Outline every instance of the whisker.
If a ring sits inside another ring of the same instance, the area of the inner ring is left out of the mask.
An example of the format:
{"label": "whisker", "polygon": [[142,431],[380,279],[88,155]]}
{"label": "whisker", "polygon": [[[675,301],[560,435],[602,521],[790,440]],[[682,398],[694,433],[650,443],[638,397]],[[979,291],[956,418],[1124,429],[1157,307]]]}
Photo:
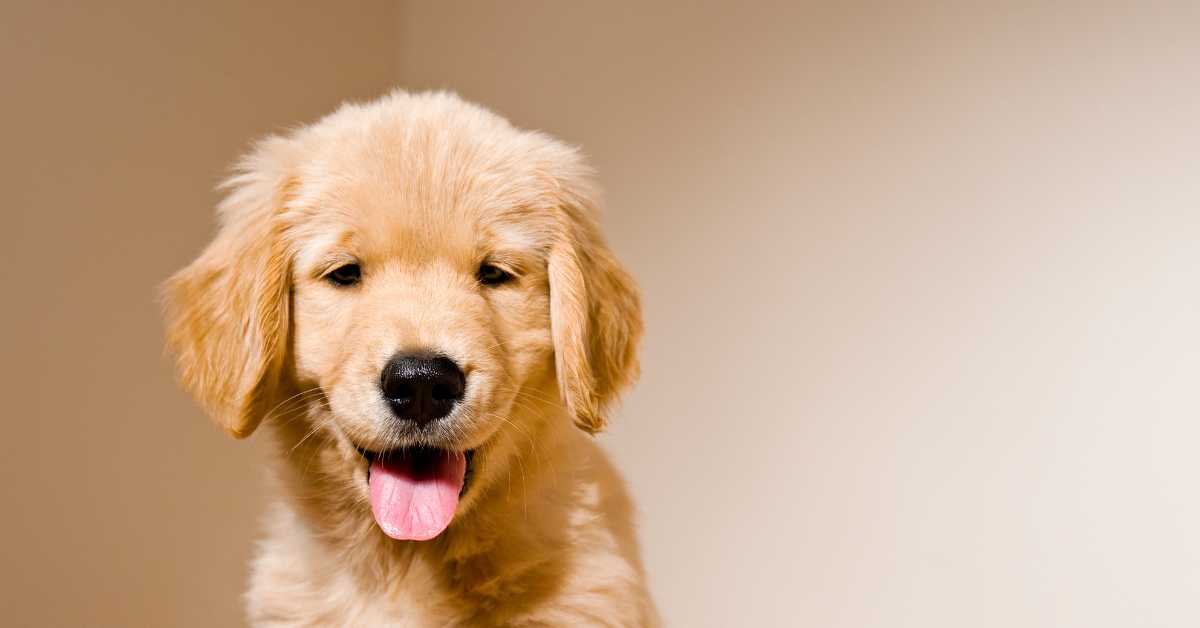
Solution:
{"label": "whisker", "polygon": [[303,390],[289,397],[278,403],[265,413],[263,419],[264,421],[270,419],[273,412],[274,412],[284,405],[298,400],[302,402],[304,397],[314,393],[321,392],[321,386],[315,386],[308,389]]}

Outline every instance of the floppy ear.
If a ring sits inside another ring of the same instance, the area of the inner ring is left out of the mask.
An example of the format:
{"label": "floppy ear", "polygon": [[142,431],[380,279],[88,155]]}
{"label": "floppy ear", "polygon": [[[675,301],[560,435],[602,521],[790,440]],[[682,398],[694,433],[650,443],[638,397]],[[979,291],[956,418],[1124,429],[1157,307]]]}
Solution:
{"label": "floppy ear", "polygon": [[224,186],[231,190],[219,208],[222,223],[218,235],[196,260],[168,280],[163,289],[168,348],[176,356],[178,376],[183,387],[196,398],[213,420],[238,439],[251,435],[265,414],[281,400],[283,369],[289,334],[290,265],[280,237],[281,227],[276,219],[283,204],[287,178],[278,159],[284,140],[276,138],[265,141],[239,165],[237,173]]}
{"label": "floppy ear", "polygon": [[565,204],[560,217],[559,233],[550,251],[548,268],[551,296],[551,322],[557,374],[561,395],[580,428],[594,435],[606,426],[605,411],[622,389],[637,379],[639,369],[637,351],[643,328],[640,301],[635,283],[606,246],[591,215],[591,202],[580,196]]}

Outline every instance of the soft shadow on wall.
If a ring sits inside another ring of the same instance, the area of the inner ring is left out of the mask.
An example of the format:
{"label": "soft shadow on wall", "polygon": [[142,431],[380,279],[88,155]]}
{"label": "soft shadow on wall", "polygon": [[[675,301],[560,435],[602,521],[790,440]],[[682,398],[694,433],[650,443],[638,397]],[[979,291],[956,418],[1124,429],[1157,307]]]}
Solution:
{"label": "soft shadow on wall", "polygon": [[6,416],[0,499],[3,503],[0,596],[6,626],[230,626],[242,624],[242,593],[263,496],[255,450],[262,442],[234,443],[212,426],[174,384],[162,347],[156,292],[158,283],[195,256],[214,230],[215,185],[253,138],[324,113],[344,99],[374,97],[392,83],[393,3],[357,1],[317,6],[287,2],[113,3],[53,3],[17,1],[0,6],[0,76],[4,76],[4,149],[0,153],[5,192],[4,307],[0,308]]}

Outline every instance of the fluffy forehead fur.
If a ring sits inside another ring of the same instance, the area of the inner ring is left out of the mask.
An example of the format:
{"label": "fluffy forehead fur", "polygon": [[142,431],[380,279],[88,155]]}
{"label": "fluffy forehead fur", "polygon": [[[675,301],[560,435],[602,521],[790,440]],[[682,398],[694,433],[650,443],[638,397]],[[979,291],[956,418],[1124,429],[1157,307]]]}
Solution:
{"label": "fluffy forehead fur", "polygon": [[[164,289],[169,346],[177,357],[181,382],[227,432],[243,438],[265,423],[280,446],[275,468],[282,500],[276,508],[251,592],[255,622],[294,625],[569,624],[582,617],[620,626],[654,623],[620,480],[585,434],[604,428],[606,407],[637,374],[636,347],[642,330],[639,301],[632,281],[605,245],[595,222],[596,193],[579,152],[540,133],[521,131],[490,112],[449,95],[394,93],[370,104],[348,104],[311,126],[261,141],[239,164],[220,211],[221,231],[197,260],[169,280]],[[376,530],[366,495],[367,466],[359,451],[415,446],[475,451],[476,470],[451,526],[433,542],[396,542]],[[450,357],[465,373],[465,395],[452,414],[424,430],[397,424],[379,392],[380,371],[392,356],[417,350]],[[362,269],[356,286],[335,286],[327,275],[347,263]],[[514,276],[504,285],[484,286],[477,275],[485,262]]]}
{"label": "fluffy forehead fur", "polygon": [[438,239],[423,249],[445,251],[440,244],[469,249],[475,246],[479,229],[490,236],[517,235],[527,247],[547,246],[556,231],[559,208],[585,208],[594,194],[588,178],[589,172],[576,151],[541,134],[516,130],[506,121],[482,109],[443,94],[419,95],[396,94],[367,106],[347,105],[289,141],[269,141],[262,146],[268,154],[280,146],[284,155],[261,156],[295,162],[294,172],[298,182],[292,199],[294,207],[314,209],[328,220],[354,225],[367,213],[376,216],[379,209],[391,217],[393,228],[416,231],[421,237]]}

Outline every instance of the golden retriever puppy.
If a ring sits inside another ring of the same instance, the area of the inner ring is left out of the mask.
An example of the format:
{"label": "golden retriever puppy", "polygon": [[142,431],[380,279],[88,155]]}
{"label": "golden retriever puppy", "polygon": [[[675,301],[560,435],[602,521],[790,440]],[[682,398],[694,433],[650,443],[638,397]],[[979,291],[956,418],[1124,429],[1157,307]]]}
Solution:
{"label": "golden retriever puppy", "polygon": [[628,500],[620,480],[589,436],[605,427],[605,411],[620,390],[635,380],[642,323],[636,287],[603,242],[595,221],[595,192],[580,153],[540,133],[517,130],[502,118],[449,94],[396,92],[369,104],[348,104],[311,126],[263,140],[240,163],[219,209],[220,231],[200,257],[169,280],[164,289],[168,345],[177,358],[180,380],[219,425],[240,439],[262,425],[278,444],[272,459],[277,495],[252,573],[247,606],[253,624],[278,626],[646,626],[658,621],[644,581]]}

